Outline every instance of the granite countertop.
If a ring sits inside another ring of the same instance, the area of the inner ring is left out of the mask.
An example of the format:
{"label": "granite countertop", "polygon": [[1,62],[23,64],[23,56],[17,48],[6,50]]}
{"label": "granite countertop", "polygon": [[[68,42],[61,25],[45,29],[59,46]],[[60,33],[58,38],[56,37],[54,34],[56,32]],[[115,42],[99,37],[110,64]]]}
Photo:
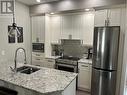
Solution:
{"label": "granite countertop", "polygon": [[[64,91],[66,87],[68,87],[71,82],[75,79],[77,75],[76,73],[72,73],[63,71],[55,70],[56,69],[52,69],[40,67],[37,68],[40,68],[40,70],[29,75],[21,73],[17,72],[19,73],[13,73],[10,69],[9,67],[14,65],[14,62],[13,64],[11,63],[7,62],[5,63],[0,63],[1,64],[0,67],[0,80],[2,80],[15,85],[28,89],[41,93],[49,93],[60,92]],[[18,67],[24,66],[24,64],[20,64],[22,63],[18,64]],[[26,64],[25,66],[28,66],[37,67],[37,66],[30,65]]]}
{"label": "granite countertop", "polygon": [[62,56],[49,56],[44,58],[49,59],[56,59]]}
{"label": "granite countertop", "polygon": [[90,64],[92,65],[92,59],[89,59],[83,58],[78,61],[79,63]]}

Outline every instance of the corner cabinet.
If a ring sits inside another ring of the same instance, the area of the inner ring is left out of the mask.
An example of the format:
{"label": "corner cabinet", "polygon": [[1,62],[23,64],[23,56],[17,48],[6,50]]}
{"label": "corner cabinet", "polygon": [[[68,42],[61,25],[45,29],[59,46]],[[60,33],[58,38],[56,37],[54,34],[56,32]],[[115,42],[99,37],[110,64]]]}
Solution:
{"label": "corner cabinet", "polygon": [[92,71],[92,65],[88,63],[84,63],[80,62],[77,64],[79,64],[78,68],[79,68],[78,83],[78,89],[81,90],[87,91],[90,92],[91,88],[91,77],[92,73],[91,75]]}
{"label": "corner cabinet", "polygon": [[122,8],[114,8],[112,9],[98,10],[95,12],[95,21],[94,26],[98,27],[99,26],[105,26],[108,22],[109,26],[120,26],[121,24],[121,20]]}

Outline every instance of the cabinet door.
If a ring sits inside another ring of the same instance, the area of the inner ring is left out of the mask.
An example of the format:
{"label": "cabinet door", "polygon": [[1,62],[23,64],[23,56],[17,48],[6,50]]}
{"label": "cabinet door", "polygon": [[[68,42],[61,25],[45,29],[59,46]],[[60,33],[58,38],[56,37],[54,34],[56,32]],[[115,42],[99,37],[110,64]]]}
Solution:
{"label": "cabinet door", "polygon": [[121,16],[122,12],[121,14],[121,8],[116,8],[118,9],[110,9],[109,12],[109,22],[110,20],[109,25],[112,26],[120,26],[121,20]]}
{"label": "cabinet door", "polygon": [[68,39],[70,34],[71,36],[73,32],[73,30],[72,26],[73,28],[72,23],[72,15],[62,15],[61,24],[61,39]]}
{"label": "cabinet door", "polygon": [[81,39],[82,35],[83,23],[82,18],[82,14],[74,14],[76,15],[72,15],[72,30],[73,28],[72,33],[72,38],[75,39]]}
{"label": "cabinet door", "polygon": [[34,16],[36,17],[31,17],[31,21],[32,33],[32,42],[38,42],[36,41],[44,43],[45,39],[45,17],[43,16]]}
{"label": "cabinet door", "polygon": [[56,15],[50,17],[50,22],[51,26],[50,24],[51,32],[51,43],[59,43],[60,37],[61,28],[60,30],[61,22],[61,17],[59,16],[54,16]]}
{"label": "cabinet door", "polygon": [[79,70],[78,83],[78,87],[82,89],[90,90],[91,88],[91,73],[89,64],[85,63],[87,64],[83,63],[79,63]]}
{"label": "cabinet door", "polygon": [[83,15],[83,21],[82,19],[83,23],[83,26],[84,24],[82,32],[83,40],[83,44],[90,45],[92,46],[93,44],[93,40],[94,26],[94,13],[87,13]]}
{"label": "cabinet door", "polygon": [[37,32],[34,31],[39,31],[36,29],[38,29],[36,25],[37,25],[37,21],[35,17],[31,17],[31,22],[32,34],[32,42],[36,42],[37,36]]}
{"label": "cabinet door", "polygon": [[98,10],[100,11],[96,11],[95,14],[95,21],[94,26],[98,27],[99,26],[105,26],[105,20],[107,20],[108,12],[108,10]]}

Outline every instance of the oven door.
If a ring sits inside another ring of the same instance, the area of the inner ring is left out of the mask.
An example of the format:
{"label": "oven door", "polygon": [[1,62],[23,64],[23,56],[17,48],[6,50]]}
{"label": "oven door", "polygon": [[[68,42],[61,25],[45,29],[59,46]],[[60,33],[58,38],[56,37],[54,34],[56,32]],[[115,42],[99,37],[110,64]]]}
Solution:
{"label": "oven door", "polygon": [[60,63],[62,64],[58,63],[60,64],[57,63],[56,65],[56,69],[64,71],[72,72],[77,73],[77,66],[64,64]]}

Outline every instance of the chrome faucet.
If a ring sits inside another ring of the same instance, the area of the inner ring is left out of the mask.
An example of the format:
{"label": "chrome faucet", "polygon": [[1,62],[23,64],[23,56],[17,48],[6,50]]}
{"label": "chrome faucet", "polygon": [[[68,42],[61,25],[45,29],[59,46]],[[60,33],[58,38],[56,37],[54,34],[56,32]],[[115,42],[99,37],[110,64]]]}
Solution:
{"label": "chrome faucet", "polygon": [[18,50],[22,49],[24,51],[25,57],[24,62],[25,60],[24,64],[28,63],[26,61],[26,52],[24,48],[20,47],[19,49],[18,47],[15,53],[15,59],[14,60],[15,64],[14,68],[10,67],[13,72],[17,72],[17,56]]}

